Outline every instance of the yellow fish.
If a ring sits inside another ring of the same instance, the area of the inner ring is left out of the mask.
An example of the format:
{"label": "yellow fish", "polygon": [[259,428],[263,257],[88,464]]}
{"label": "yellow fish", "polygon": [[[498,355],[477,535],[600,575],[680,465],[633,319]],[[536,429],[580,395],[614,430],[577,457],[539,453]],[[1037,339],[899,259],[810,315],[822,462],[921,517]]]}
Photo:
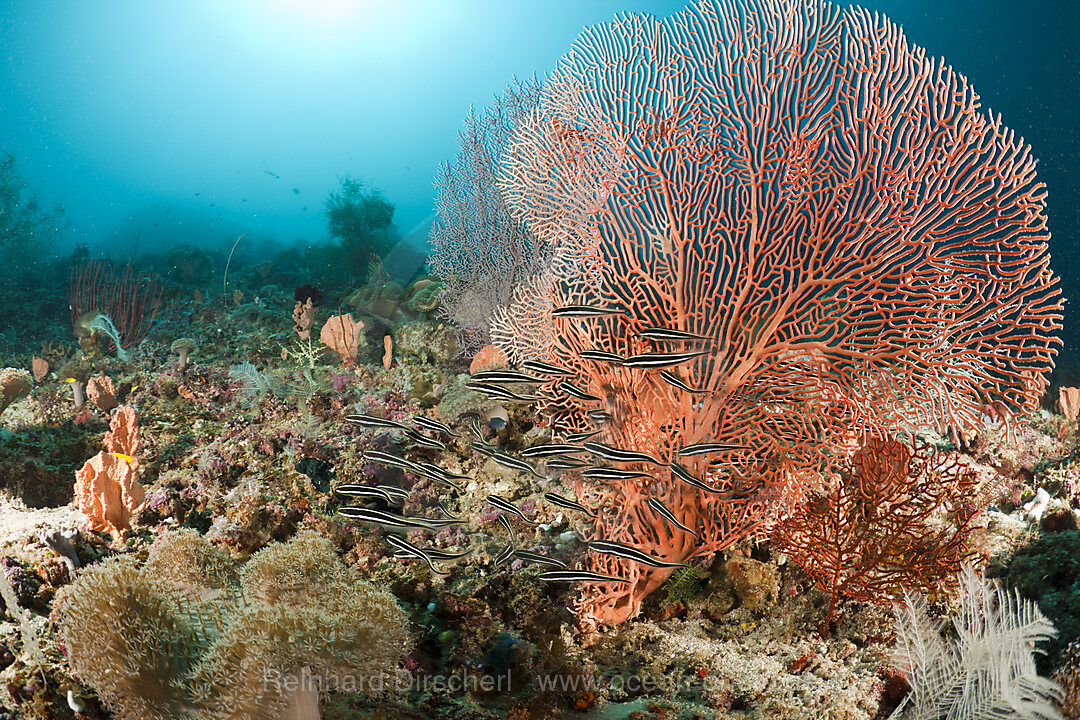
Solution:
{"label": "yellow fish", "polygon": [[137,460],[133,457],[122,453],[114,452],[109,453],[109,454],[129,462],[134,462]]}

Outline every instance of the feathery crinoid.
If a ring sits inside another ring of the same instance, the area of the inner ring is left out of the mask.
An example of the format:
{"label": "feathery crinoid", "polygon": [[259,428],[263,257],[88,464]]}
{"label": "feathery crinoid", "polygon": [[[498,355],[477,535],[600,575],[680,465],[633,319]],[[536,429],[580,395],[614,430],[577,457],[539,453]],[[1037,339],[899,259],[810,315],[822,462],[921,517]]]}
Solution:
{"label": "feathery crinoid", "polygon": [[895,661],[912,687],[910,693],[890,717],[899,720],[1007,720],[1058,720],[1062,717],[1054,704],[1060,694],[1059,685],[1036,674],[1033,643],[1054,637],[1057,631],[1034,602],[1021,598],[965,564],[960,576],[959,609],[952,622],[957,639],[947,643],[942,636],[943,623],[930,617],[925,596],[905,592],[905,603],[895,607],[897,646]]}

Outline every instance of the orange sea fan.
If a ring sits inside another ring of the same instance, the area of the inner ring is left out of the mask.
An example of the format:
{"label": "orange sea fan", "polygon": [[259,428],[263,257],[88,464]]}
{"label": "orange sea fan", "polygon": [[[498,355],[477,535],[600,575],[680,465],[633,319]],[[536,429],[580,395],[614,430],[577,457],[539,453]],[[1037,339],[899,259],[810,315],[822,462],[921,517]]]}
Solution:
{"label": "orange sea fan", "polygon": [[[542,406],[558,432],[598,427],[604,443],[674,461],[686,445],[711,441],[737,446],[687,463],[687,468],[717,493],[688,487],[663,468],[649,480],[581,487],[581,496],[605,506],[591,536],[622,540],[674,562],[710,554],[748,533],[762,533],[853,452],[852,438],[870,430],[884,436],[917,427],[975,429],[989,405],[1011,426],[1038,405],[1058,346],[1062,299],[1048,260],[1045,194],[1028,147],[993,116],[986,116],[967,80],[906,41],[902,30],[882,16],[817,0],[703,0],[664,21],[630,14],[585,32],[548,82],[538,110],[518,131],[505,161],[504,189],[510,210],[557,253],[546,270],[519,288],[515,302],[492,323],[492,337],[515,361],[536,358],[574,370],[576,384],[600,402],[570,398],[553,382],[543,389],[552,399]],[[635,614],[642,598],[668,574],[615,558],[590,556],[589,566],[630,580],[629,584],[588,586],[582,606],[582,623],[617,623]],[[628,356],[696,348],[709,351],[674,368],[680,380],[698,392],[678,390],[657,371],[580,357],[588,349]],[[681,522],[702,532],[701,543],[677,536],[642,505],[649,496],[669,502]],[[656,326],[707,337],[701,345],[645,340],[640,334]],[[553,308],[588,304],[619,311],[603,317],[556,318]]]}

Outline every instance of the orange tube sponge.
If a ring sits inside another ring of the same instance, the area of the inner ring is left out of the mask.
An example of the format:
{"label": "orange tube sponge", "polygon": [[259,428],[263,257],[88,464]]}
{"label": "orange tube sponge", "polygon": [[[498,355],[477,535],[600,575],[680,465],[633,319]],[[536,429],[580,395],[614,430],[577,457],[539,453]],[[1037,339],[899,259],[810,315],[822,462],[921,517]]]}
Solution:
{"label": "orange tube sponge", "polygon": [[114,385],[110,377],[106,375],[100,375],[89,380],[86,385],[86,391],[91,400],[98,408],[104,412],[109,412],[118,406],[116,401]]}

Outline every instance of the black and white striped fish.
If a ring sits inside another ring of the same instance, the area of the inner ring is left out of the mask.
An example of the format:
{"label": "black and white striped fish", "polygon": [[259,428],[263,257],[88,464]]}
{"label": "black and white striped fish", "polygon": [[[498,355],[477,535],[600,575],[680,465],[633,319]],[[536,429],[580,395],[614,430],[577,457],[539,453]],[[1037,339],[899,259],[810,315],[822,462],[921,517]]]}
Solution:
{"label": "black and white striped fish", "polygon": [[384,501],[389,504],[396,504],[394,498],[384,491],[376,487],[357,484],[343,484],[333,489],[336,493],[353,497],[361,497],[379,499]]}
{"label": "black and white striped fish", "polygon": [[571,376],[577,374],[574,370],[541,361],[533,360],[526,360],[521,365],[522,368],[529,371],[546,375],[565,376]]}
{"label": "black and white striped fish", "polygon": [[526,461],[508,454],[500,451],[496,451],[490,456],[492,460],[506,468],[523,472],[527,472],[542,480],[545,476],[537,471],[536,468]]}
{"label": "black and white striped fish", "polygon": [[526,517],[518,508],[508,501],[496,495],[489,495],[486,499],[487,502],[497,509],[514,514],[524,521],[532,525],[536,525],[536,522]]}
{"label": "black and white striped fish", "polygon": [[700,356],[707,354],[711,351],[697,351],[674,353],[646,353],[628,357],[622,364],[626,367],[644,369],[662,369],[682,364]]}
{"label": "black and white striped fish", "polygon": [[696,538],[700,539],[699,534],[679,521],[672,512],[658,498],[649,498],[646,502],[651,509],[664,518],[673,525],[692,535]]}
{"label": "black and white striped fish", "polygon": [[595,430],[587,431],[571,433],[566,436],[567,443],[577,443],[582,442],[598,434],[601,431]]}
{"label": "black and white striped fish", "polygon": [[691,386],[675,373],[668,370],[661,370],[659,373],[662,379],[670,385],[680,390],[690,393],[706,393],[710,390],[699,388],[695,388]]}
{"label": "black and white striped fish", "polygon": [[579,503],[552,492],[548,492],[543,495],[545,500],[557,506],[567,509],[579,511],[583,513],[588,517],[595,519],[597,517],[597,513]]}
{"label": "black and white striped fish", "polygon": [[588,419],[596,423],[603,423],[609,421],[613,418],[613,415],[603,410],[592,410],[587,413]]}
{"label": "black and white striped fish", "polygon": [[407,428],[404,433],[412,443],[418,445],[432,449],[442,450],[446,450],[446,444],[433,438],[428,438],[418,431],[412,428]]}
{"label": "black and white striped fish", "polygon": [[457,516],[450,512],[446,505],[443,501],[438,501],[437,506],[442,513],[448,518],[454,520],[461,520],[460,516]]}
{"label": "black and white striped fish", "polygon": [[734,443],[705,442],[682,447],[678,450],[678,454],[682,456],[692,456],[719,452],[750,449],[750,447],[745,445]]}
{"label": "black and white striped fish", "polygon": [[383,484],[375,486],[376,489],[385,493],[389,496],[401,500],[405,500],[411,495],[411,491],[401,488]]}
{"label": "black and white striped fish", "polygon": [[376,524],[387,528],[408,529],[423,529],[434,530],[451,525],[462,524],[462,520],[434,520],[427,518],[405,516],[368,508],[356,507],[345,507],[338,510],[339,514],[349,519]]}
{"label": "black and white striped fish", "polygon": [[469,381],[464,385],[469,389],[487,396],[503,400],[526,403],[535,401],[541,398],[537,395],[523,395],[507,389],[500,385],[484,382]]}
{"label": "black and white striped fish", "polygon": [[477,440],[483,442],[485,439],[485,435],[482,426],[478,417],[473,417],[469,424],[469,430]]}
{"label": "black and white striped fish", "polygon": [[440,469],[428,462],[423,464],[419,464],[411,471],[416,474],[440,484],[446,485],[460,494],[464,494],[464,488],[460,485],[449,478],[445,472],[439,472]]}
{"label": "black and white striped fish", "polygon": [[460,437],[448,425],[428,417],[424,416],[414,416],[412,419],[413,423],[420,428],[433,432],[439,432],[451,437]]}
{"label": "black and white striped fish", "polygon": [[687,567],[686,563],[673,563],[652,556],[639,549],[624,544],[607,541],[595,540],[588,543],[589,550],[599,553],[607,554],[648,565],[652,567]]}
{"label": "black and white striped fish", "polygon": [[610,582],[629,583],[627,579],[602,574],[584,570],[569,570],[559,569],[540,573],[538,577],[542,580],[557,582],[563,581],[568,582],[576,582],[597,583]]}
{"label": "black and white striped fish", "polygon": [[434,474],[445,479],[462,480],[468,480],[472,479],[470,476],[456,473],[452,473],[439,466],[429,462],[417,462],[417,466]]}
{"label": "black and white striped fish", "polygon": [[515,550],[513,554],[517,558],[531,562],[549,565],[565,569],[568,566],[564,562],[555,558],[538,553],[526,550]]}
{"label": "black and white striped fish", "polygon": [[560,381],[555,388],[580,400],[593,401],[599,401],[601,398],[591,394],[568,381]]}
{"label": "black and white striped fish", "polygon": [[428,556],[435,560],[450,561],[462,558],[472,553],[472,549],[467,549],[462,552],[449,552],[434,548],[427,548],[423,550]]}
{"label": "black and white striped fish", "polygon": [[526,449],[521,452],[522,456],[528,458],[541,458],[568,455],[584,452],[585,450],[582,446],[573,444],[555,443],[550,444],[536,445]]}
{"label": "black and white striped fish", "polygon": [[666,464],[644,453],[617,448],[598,442],[590,441],[583,444],[584,449],[594,456],[613,462],[629,463],[636,462],[641,462],[650,463],[656,465],[663,465]]}
{"label": "black and white striped fish", "polygon": [[393,467],[412,472],[417,472],[418,466],[413,462],[401,457],[381,451],[375,450],[365,450],[361,452],[365,459],[387,466]]}
{"label": "black and white striped fish", "polygon": [[345,417],[346,422],[368,428],[379,428],[407,430],[408,426],[392,420],[364,414],[350,414]]}
{"label": "black and white striped fish", "polygon": [[513,545],[509,545],[495,558],[495,566],[501,565],[510,560],[513,555],[514,551]]}
{"label": "black and white striped fish", "polygon": [[627,357],[611,352],[599,350],[583,350],[578,353],[580,358],[596,362],[607,362],[621,364]]}
{"label": "black and white striped fish", "polygon": [[480,371],[472,375],[471,379],[475,381],[489,383],[517,383],[540,384],[547,382],[546,379],[510,370],[490,370],[488,371]]}
{"label": "black and white striped fish", "polygon": [[652,474],[644,472],[627,470],[622,470],[614,468],[601,466],[588,467],[582,471],[582,477],[587,479],[611,482],[621,481],[646,478],[653,478]]}
{"label": "black and white striped fish", "polygon": [[432,572],[441,575],[448,575],[449,571],[441,571],[437,569],[428,554],[423,550],[404,539],[393,535],[386,535],[387,542],[405,556],[424,560],[428,565]]}
{"label": "black and white striped fish", "polygon": [[624,311],[620,308],[610,308],[587,305],[568,305],[555,308],[552,311],[552,316],[559,318],[589,318],[606,316],[619,314]]}
{"label": "black and white striped fish", "polygon": [[709,337],[697,334],[665,327],[647,327],[638,332],[638,336],[648,340],[673,342],[684,341],[705,341],[710,339]]}
{"label": "black and white striped fish", "polygon": [[669,466],[673,475],[678,478],[691,485],[706,492],[717,494],[722,494],[722,492],[711,487],[702,480],[694,475],[686,468],[677,462],[673,462]]}
{"label": "black and white striped fish", "polygon": [[498,518],[498,522],[502,525],[507,532],[512,545],[516,542],[516,535],[506,515],[501,513]]}
{"label": "black and white striped fish", "polygon": [[550,470],[572,470],[584,467],[588,464],[581,460],[571,457],[565,456],[552,458],[545,461],[546,468]]}
{"label": "black and white striped fish", "polygon": [[481,441],[474,441],[470,443],[471,449],[484,455],[491,457],[498,451],[498,446],[493,444]]}

